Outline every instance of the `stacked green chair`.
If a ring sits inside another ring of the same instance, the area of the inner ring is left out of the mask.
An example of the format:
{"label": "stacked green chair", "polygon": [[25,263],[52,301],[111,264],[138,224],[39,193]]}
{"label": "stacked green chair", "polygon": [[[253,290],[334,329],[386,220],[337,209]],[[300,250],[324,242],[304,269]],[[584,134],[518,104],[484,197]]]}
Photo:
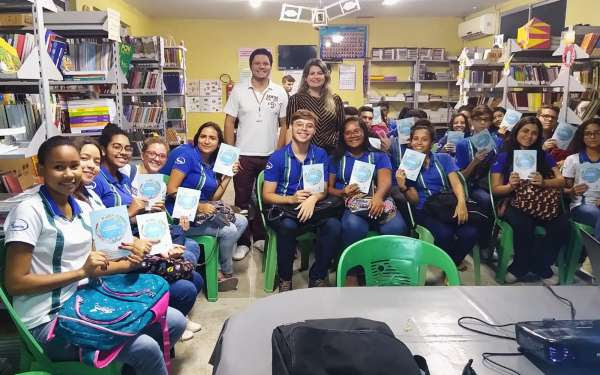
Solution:
{"label": "stacked green chair", "polygon": [[[490,195],[494,217],[494,227],[499,228],[499,239],[497,248],[498,252],[498,263],[496,271],[496,281],[500,284],[504,284],[509,262],[512,258],[514,254],[513,237],[513,230],[508,222],[498,217],[493,194]],[[571,235],[569,244],[561,249],[557,260],[559,271],[559,283],[564,284],[572,282],[581,251],[581,235],[575,223],[569,219]],[[547,234],[545,228],[537,225],[533,234],[537,237],[543,237]],[[490,191],[492,191],[491,180],[491,172],[488,175],[488,184]]]}
{"label": "stacked green chair", "polygon": [[20,371],[31,371],[35,374],[42,374],[45,372],[55,375],[79,375],[83,374],[98,375],[121,375],[122,363],[113,362],[103,369],[99,369],[91,367],[77,361],[66,361],[56,362],[49,359],[42,348],[23,323],[11,304],[11,300],[3,286],[4,278],[6,251],[3,238],[0,241],[0,299],[7,310],[11,319],[16,327],[21,340],[20,363]]}
{"label": "stacked green chair", "polygon": [[383,235],[375,237],[367,238],[350,245],[343,253],[338,264],[337,275],[337,287],[344,287],[347,273],[350,269],[359,266],[364,269],[366,286],[409,286],[425,285],[425,273],[428,266],[438,267],[445,272],[449,285],[455,286],[460,285],[460,278],[454,262],[447,253],[433,244],[418,239],[402,236]]}
{"label": "stacked green chair", "polygon": [[[200,236],[194,236],[188,237],[203,247],[205,272],[206,297],[209,302],[215,302],[218,298],[218,263],[219,251],[218,240],[215,236],[202,235]],[[170,224],[174,221],[167,211],[167,217]],[[169,176],[164,176],[165,184],[168,184]]]}

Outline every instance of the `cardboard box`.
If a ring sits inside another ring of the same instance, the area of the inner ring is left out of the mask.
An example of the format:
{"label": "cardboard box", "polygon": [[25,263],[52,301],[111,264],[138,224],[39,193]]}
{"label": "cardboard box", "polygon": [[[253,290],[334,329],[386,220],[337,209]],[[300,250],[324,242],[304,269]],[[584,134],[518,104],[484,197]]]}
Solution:
{"label": "cardboard box", "polygon": [[551,47],[550,25],[536,18],[534,18],[518,29],[517,38],[517,42],[522,49],[550,49]]}
{"label": "cardboard box", "polygon": [[6,159],[0,161],[0,172],[6,172],[11,171],[15,173],[23,190],[27,189],[37,183],[37,172],[34,168],[34,163],[31,157],[24,159]]}
{"label": "cardboard box", "polygon": [[33,18],[32,14],[0,14],[0,26],[32,26],[33,22]]}

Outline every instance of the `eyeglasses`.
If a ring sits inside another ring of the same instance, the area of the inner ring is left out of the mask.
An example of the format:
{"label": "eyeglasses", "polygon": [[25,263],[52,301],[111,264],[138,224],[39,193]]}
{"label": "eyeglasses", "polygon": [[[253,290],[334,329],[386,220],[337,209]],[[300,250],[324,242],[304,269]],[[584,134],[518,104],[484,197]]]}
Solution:
{"label": "eyeglasses", "polygon": [[542,114],[539,116],[545,119],[549,119],[553,120],[557,119],[557,116],[555,116],[547,114]]}
{"label": "eyeglasses", "polygon": [[361,129],[354,129],[356,130],[345,132],[344,131],[344,136],[349,136],[362,135],[362,133],[363,133]]}
{"label": "eyeglasses", "polygon": [[124,146],[118,143],[112,143],[111,146],[115,151],[119,152],[132,153],[133,151],[133,150],[132,146],[128,145]]}
{"label": "eyeglasses", "polygon": [[585,131],[584,133],[584,137],[588,137],[589,138],[593,137],[595,138],[600,137],[600,131]]}
{"label": "eyeglasses", "polygon": [[145,154],[148,158],[153,159],[157,158],[161,160],[163,160],[167,158],[167,155],[163,153],[158,153],[151,151],[146,151]]}
{"label": "eyeglasses", "polygon": [[491,122],[492,120],[492,118],[490,117],[474,117],[472,118],[474,121],[487,122]]}

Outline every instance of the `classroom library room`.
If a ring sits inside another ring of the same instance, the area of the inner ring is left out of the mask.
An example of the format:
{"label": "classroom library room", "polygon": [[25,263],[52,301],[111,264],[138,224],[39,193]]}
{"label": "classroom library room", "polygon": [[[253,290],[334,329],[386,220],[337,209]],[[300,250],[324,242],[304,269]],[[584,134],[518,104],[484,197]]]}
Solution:
{"label": "classroom library room", "polygon": [[600,375],[600,0],[0,0],[0,375]]}

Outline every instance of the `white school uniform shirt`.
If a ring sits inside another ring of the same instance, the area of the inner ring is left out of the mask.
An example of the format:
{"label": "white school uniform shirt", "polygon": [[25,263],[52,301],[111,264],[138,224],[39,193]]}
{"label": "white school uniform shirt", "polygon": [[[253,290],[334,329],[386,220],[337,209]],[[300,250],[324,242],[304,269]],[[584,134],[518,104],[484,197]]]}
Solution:
{"label": "white school uniform shirt", "polygon": [[[574,179],[574,186],[582,183],[580,175],[580,154],[576,153],[567,157],[563,165],[562,172],[563,177],[568,178]],[[585,204],[595,205],[596,198],[600,198],[600,192],[589,189],[583,193],[583,196],[578,195],[573,198],[570,204],[570,209],[574,209],[574,208],[583,204],[585,198]]]}
{"label": "white school uniform shirt", "polygon": [[[72,271],[79,269],[83,266],[91,250],[92,237],[90,228],[82,219],[82,212],[80,206],[74,198],[68,197],[73,211],[73,220],[66,219],[43,185],[39,193],[23,201],[9,213],[4,225],[5,239],[6,244],[13,242],[23,242],[33,246],[31,265],[31,274],[49,274]],[[25,325],[30,329],[53,320],[62,306],[73,294],[79,283],[75,282],[49,292],[18,296],[13,297],[13,306]]]}
{"label": "white school uniform shirt", "polygon": [[236,84],[224,108],[225,113],[239,120],[236,141],[236,147],[240,148],[240,155],[249,156],[268,156],[275,151],[277,144],[279,124],[279,118],[286,118],[288,95],[282,87],[270,81],[264,92],[257,92],[250,83],[246,85]]}

